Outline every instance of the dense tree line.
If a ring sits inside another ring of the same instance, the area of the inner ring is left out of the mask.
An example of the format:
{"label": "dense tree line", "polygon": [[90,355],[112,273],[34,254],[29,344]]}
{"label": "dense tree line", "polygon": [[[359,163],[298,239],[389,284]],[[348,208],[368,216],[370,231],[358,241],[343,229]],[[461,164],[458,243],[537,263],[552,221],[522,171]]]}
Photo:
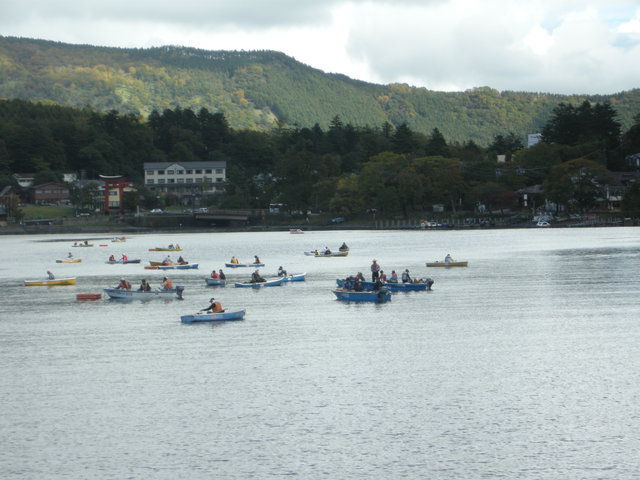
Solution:
{"label": "dense tree line", "polygon": [[[608,104],[558,105],[543,129],[544,141],[530,148],[524,148],[522,139],[511,131],[496,135],[491,143],[483,146],[469,140],[461,143],[449,141],[437,127],[428,134],[417,132],[405,123],[395,127],[387,121],[376,127],[356,126],[335,115],[325,129],[317,123],[311,127],[281,127],[268,132],[232,128],[223,113],[202,109],[177,108],[152,111],[147,120],[131,113],[100,112],[13,100],[0,102],[0,184],[10,184],[12,173],[36,172],[39,180],[54,180],[65,170],[81,173],[86,178],[122,173],[141,185],[144,162],[227,160],[229,181],[225,194],[210,200],[218,206],[264,208],[270,203],[282,203],[297,211],[316,210],[348,215],[374,210],[381,215],[424,215],[440,204],[447,212],[472,211],[481,205],[490,210],[516,209],[521,205],[517,190],[543,184],[545,193],[538,206],[546,199],[579,212],[593,208],[610,180],[608,171],[625,169],[624,157],[640,151],[640,116],[636,116],[634,125],[622,134],[615,110]],[[496,163],[496,155],[504,155],[507,163]]]}
{"label": "dense tree line", "polygon": [[146,118],[155,110],[183,108],[198,112],[201,108],[222,113],[233,129],[269,132],[280,125],[295,128],[312,128],[316,123],[325,131],[337,113],[345,125],[378,127],[388,122],[394,129],[405,125],[413,131],[427,134],[437,128],[449,142],[465,142],[469,140],[486,146],[497,135],[508,135],[509,131],[521,138],[528,133],[538,133],[559,103],[579,106],[585,101],[600,105],[610,104],[616,110],[622,127],[629,128],[633,123],[632,118],[640,109],[640,89],[606,96],[560,95],[536,92],[502,92],[486,87],[475,88],[462,92],[439,92],[402,84],[379,85],[353,80],[343,75],[329,74],[301,63],[279,52],[267,51],[242,52],[226,51],[208,51],[177,46],[142,49],[96,47],[22,38],[0,37],[0,98],[49,102],[81,109],[88,107],[98,112],[116,111]]}

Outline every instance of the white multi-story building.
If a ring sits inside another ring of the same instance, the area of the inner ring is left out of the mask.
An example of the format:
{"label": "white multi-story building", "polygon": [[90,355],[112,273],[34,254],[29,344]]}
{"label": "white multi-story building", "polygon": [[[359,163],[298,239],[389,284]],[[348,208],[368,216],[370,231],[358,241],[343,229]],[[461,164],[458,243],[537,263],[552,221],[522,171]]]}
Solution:
{"label": "white multi-story building", "polygon": [[172,193],[179,195],[206,194],[220,193],[226,181],[226,161],[210,161],[208,162],[144,162],[145,184],[148,189],[155,192]]}

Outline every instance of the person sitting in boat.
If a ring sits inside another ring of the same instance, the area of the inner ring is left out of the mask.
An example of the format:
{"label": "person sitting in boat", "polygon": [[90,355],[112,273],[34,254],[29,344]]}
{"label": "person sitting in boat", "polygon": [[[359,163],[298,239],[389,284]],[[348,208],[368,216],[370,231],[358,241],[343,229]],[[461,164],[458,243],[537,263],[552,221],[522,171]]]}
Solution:
{"label": "person sitting in boat", "polygon": [[349,276],[343,280],[343,284],[342,288],[345,290],[352,290],[354,287],[355,281],[355,277],[351,276]]}
{"label": "person sitting in boat", "polygon": [[259,274],[259,270],[256,269],[252,274],[251,279],[251,283],[261,283],[267,281]]}
{"label": "person sitting in boat", "polygon": [[454,260],[451,256],[450,254],[447,254],[444,260],[445,263],[453,262]]}
{"label": "person sitting in boat", "polygon": [[398,277],[396,272],[394,271],[396,270],[392,270],[392,272],[390,277],[388,280],[389,283],[398,283]]}
{"label": "person sitting in boat", "polygon": [[261,264],[261,262],[258,256],[254,256],[254,264]]}
{"label": "person sitting in boat", "polygon": [[383,284],[380,280],[380,278],[377,278],[374,283],[373,287],[373,291],[379,292],[383,286]]}
{"label": "person sitting in boat", "polygon": [[171,265],[172,263],[172,259],[171,261],[170,255],[167,255],[163,261],[162,262],[163,265]]}
{"label": "person sitting in boat", "polygon": [[168,245],[168,249],[172,249],[171,250],[175,249],[174,245],[173,244],[169,244],[171,245]]}
{"label": "person sitting in boat", "polygon": [[356,278],[353,289],[357,292],[361,292],[364,291],[364,287],[362,281],[358,278]]}
{"label": "person sitting in boat", "polygon": [[86,239],[84,242],[84,245],[88,245],[88,241]]}
{"label": "person sitting in boat", "polygon": [[324,255],[330,255],[332,253],[330,249],[326,246],[325,245]]}
{"label": "person sitting in boat", "polygon": [[165,290],[171,290],[173,287],[172,282],[168,277],[164,277],[163,280],[162,284],[162,288]]}
{"label": "person sitting in boat", "polygon": [[380,270],[379,275],[379,279],[382,283],[386,283],[387,281],[387,277],[383,270]]}
{"label": "person sitting in boat", "polygon": [[108,260],[110,262],[115,262],[116,260],[114,255],[113,254],[111,255],[110,256]]}
{"label": "person sitting in boat", "polygon": [[125,278],[121,278],[119,283],[117,287],[115,288],[120,289],[124,289],[129,290],[131,289],[131,285],[129,281],[128,282]]}
{"label": "person sitting in boat", "polygon": [[210,305],[201,311],[206,311],[206,313],[221,313],[225,311],[222,307],[221,302],[215,300],[215,298],[211,298],[210,301]]}
{"label": "person sitting in boat", "polygon": [[220,279],[220,277],[217,271],[214,269],[211,273],[210,277],[213,279]]}
{"label": "person sitting in boat", "polygon": [[150,291],[151,289],[150,284],[145,280],[147,279],[142,279],[141,282],[140,286],[138,290],[141,291]]}
{"label": "person sitting in boat", "polygon": [[48,280],[54,280],[55,278],[54,274],[50,271],[47,271],[47,276]]}
{"label": "person sitting in boat", "polygon": [[176,243],[174,247],[175,250],[181,250],[181,249],[180,245]]}
{"label": "person sitting in boat", "polygon": [[402,274],[402,282],[405,283],[412,283],[412,279],[410,276],[409,271],[410,270],[406,269],[405,270]]}
{"label": "person sitting in boat", "polygon": [[74,242],[73,246],[76,247],[78,246],[77,242]]}
{"label": "person sitting in boat", "polygon": [[219,271],[219,278],[222,280],[226,280],[226,276],[221,268]]}
{"label": "person sitting in boat", "polygon": [[72,253],[70,252],[68,252],[68,254],[67,258],[69,259],[73,259],[74,257]]}
{"label": "person sitting in boat", "polygon": [[362,272],[358,272],[355,277],[358,279],[362,282],[366,281],[365,280],[364,276]]}
{"label": "person sitting in boat", "polygon": [[238,257],[232,256],[232,257],[230,261],[231,264],[238,264],[239,262],[240,261],[236,258]]}
{"label": "person sitting in boat", "polygon": [[177,263],[181,265],[184,265],[188,263],[182,256],[179,256]]}
{"label": "person sitting in boat", "polygon": [[280,266],[279,267],[277,273],[277,275],[278,277],[287,276],[287,271],[282,268],[284,267]]}
{"label": "person sitting in boat", "polygon": [[343,243],[339,248],[340,251],[345,251],[349,250],[349,248],[344,241]]}
{"label": "person sitting in boat", "polygon": [[123,254],[121,258],[121,259],[123,262],[123,263],[128,261],[128,256],[125,254]]}

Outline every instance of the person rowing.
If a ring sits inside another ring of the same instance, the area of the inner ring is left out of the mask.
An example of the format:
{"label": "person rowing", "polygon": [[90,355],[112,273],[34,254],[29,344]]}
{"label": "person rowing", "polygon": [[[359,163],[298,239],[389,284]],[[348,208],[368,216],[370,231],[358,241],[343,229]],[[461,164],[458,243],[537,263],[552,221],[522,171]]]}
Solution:
{"label": "person rowing", "polygon": [[215,300],[217,299],[213,298],[213,296],[210,300],[210,305],[204,309],[200,310],[200,312],[213,313],[223,313],[224,309],[222,307],[221,302]]}

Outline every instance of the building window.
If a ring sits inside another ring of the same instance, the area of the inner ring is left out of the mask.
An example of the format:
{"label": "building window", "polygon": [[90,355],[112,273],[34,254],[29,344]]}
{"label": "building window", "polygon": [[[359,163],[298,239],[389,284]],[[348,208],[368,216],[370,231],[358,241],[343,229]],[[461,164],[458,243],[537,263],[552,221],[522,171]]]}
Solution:
{"label": "building window", "polygon": [[164,175],[165,171],[163,170],[158,170],[158,175]]}
{"label": "building window", "polygon": [[177,181],[177,183],[184,183],[184,178],[178,178]]}
{"label": "building window", "polygon": [[206,169],[205,172],[205,174],[210,174],[212,173],[212,169]]}
{"label": "building window", "polygon": [[147,175],[152,175],[156,172],[153,170],[148,170],[146,171]]}
{"label": "building window", "polygon": [[158,182],[160,184],[164,184],[165,182],[165,180],[163,179],[159,179]]}
{"label": "building window", "polygon": [[174,175],[175,173],[175,171],[173,170],[167,170],[167,174],[170,175]]}
{"label": "building window", "polygon": [[186,183],[193,183],[193,178],[187,178],[186,181]]}
{"label": "building window", "polygon": [[189,169],[185,171],[187,172],[185,173],[189,174],[193,174],[193,170]]}
{"label": "building window", "polygon": [[176,173],[180,174],[184,174],[184,170],[181,169],[176,171],[178,172]]}
{"label": "building window", "polygon": [[195,172],[197,174],[202,174],[202,170],[200,169],[196,169]]}
{"label": "building window", "polygon": [[173,179],[168,179],[167,183],[172,184],[176,183],[175,182],[175,180]]}
{"label": "building window", "polygon": [[219,177],[221,178],[216,178],[216,182],[219,182],[220,183],[224,181],[224,178],[223,178]]}
{"label": "building window", "polygon": [[152,184],[150,185],[154,184],[154,180],[152,179],[147,179],[147,183],[146,181],[147,184]]}
{"label": "building window", "polygon": [[215,171],[216,174],[221,174],[223,173],[223,169],[221,168],[217,168]]}

